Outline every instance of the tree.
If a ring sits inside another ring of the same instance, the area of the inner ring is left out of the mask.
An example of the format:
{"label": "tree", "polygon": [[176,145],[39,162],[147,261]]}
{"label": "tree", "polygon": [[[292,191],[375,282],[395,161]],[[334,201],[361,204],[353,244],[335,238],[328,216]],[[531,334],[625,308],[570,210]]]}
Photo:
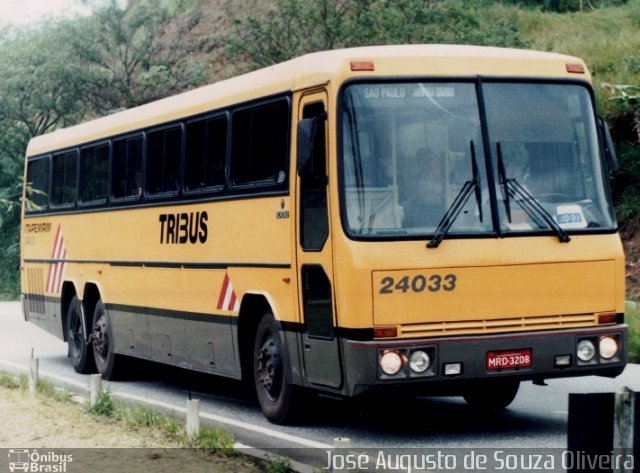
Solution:
{"label": "tree", "polygon": [[18,241],[22,182],[23,158],[28,140],[32,137],[75,122],[83,116],[84,108],[71,86],[77,75],[74,62],[57,28],[36,32],[16,33],[0,42],[0,75],[3,79],[0,83],[0,171],[0,297],[16,296],[18,290],[19,248]]}
{"label": "tree", "polygon": [[262,67],[310,52],[340,47],[379,44],[437,43],[474,44],[524,47],[525,43],[518,34],[515,24],[505,17],[490,17],[479,10],[464,8],[457,3],[440,0],[277,0],[251,10],[244,16],[236,19],[233,27],[226,38],[230,56],[252,68]]}
{"label": "tree", "polygon": [[119,7],[116,0],[112,0],[110,4],[91,17],[76,23],[75,27],[69,30],[69,40],[82,72],[82,78],[76,91],[90,106],[94,115],[103,115],[116,109],[132,107],[200,85],[207,80],[203,63],[194,58],[195,54],[185,54],[191,47],[186,41],[186,32],[193,28],[200,19],[197,13],[185,13],[186,5],[185,0],[143,0],[132,2],[125,10]]}
{"label": "tree", "polygon": [[225,35],[224,43],[228,44],[228,51],[234,62],[251,69],[267,66],[309,52],[345,46],[353,32],[351,28],[353,21],[351,17],[355,10],[355,3],[363,4],[367,1],[337,0],[278,0],[259,3],[244,16],[235,18],[230,32]]}
{"label": "tree", "polygon": [[197,24],[199,16],[195,13],[187,14],[188,0],[136,0],[123,9],[114,1],[91,17],[58,22],[42,29],[23,32],[0,32],[0,147],[0,298],[18,295],[20,202],[22,191],[21,179],[26,147],[30,138],[93,117],[106,114],[115,109],[132,107],[198,85],[206,80],[203,64],[190,54],[184,33]]}

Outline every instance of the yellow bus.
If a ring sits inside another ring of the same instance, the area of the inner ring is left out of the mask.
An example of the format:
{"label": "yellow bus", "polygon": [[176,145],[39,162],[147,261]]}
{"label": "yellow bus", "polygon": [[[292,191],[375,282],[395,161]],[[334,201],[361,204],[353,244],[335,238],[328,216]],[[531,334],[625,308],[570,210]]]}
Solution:
{"label": "yellow bus", "polygon": [[471,405],[505,408],[515,397],[521,381],[587,375],[617,376],[626,365],[627,328],[624,322],[624,263],[607,178],[616,163],[607,129],[596,115],[589,71],[578,57],[522,50],[467,46],[401,45],[334,50],[310,55],[32,139],[27,149],[25,174],[28,189],[21,232],[23,309],[25,318],[68,342],[70,358],[77,372],[99,371],[107,380],[119,377],[131,356],[254,383],[262,411],[271,422],[289,422],[304,411],[309,392],[348,397],[381,390],[462,395]]}

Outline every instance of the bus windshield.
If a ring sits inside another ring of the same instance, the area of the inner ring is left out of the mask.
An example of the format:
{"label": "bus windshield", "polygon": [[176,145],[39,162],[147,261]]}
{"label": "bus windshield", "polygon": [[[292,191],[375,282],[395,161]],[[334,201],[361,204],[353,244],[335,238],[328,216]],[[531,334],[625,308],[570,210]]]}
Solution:
{"label": "bus windshield", "polygon": [[425,237],[440,233],[450,235],[516,235],[542,233],[556,234],[568,241],[567,233],[615,230],[615,222],[600,155],[591,96],[586,87],[572,83],[514,82],[458,82],[355,83],[344,88],[342,95],[342,174],[344,227],[352,237]]}

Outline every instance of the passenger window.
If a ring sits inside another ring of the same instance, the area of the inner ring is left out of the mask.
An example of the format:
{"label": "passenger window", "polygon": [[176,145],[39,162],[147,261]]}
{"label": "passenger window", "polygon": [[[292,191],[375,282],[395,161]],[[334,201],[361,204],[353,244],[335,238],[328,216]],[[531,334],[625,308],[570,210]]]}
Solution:
{"label": "passenger window", "polygon": [[112,174],[112,196],[115,198],[122,198],[134,196],[140,197],[142,190],[142,135],[137,135],[132,137],[116,140],[113,143]]}
{"label": "passenger window", "polygon": [[149,132],[147,136],[146,170],[147,180],[147,192],[150,194],[158,194],[177,193],[180,186],[180,167],[182,155],[182,126],[175,127]]}
{"label": "passenger window", "polygon": [[81,150],[80,157],[80,201],[83,203],[102,203],[106,202],[108,191],[109,148],[108,144],[105,143],[100,145],[88,147]]}
{"label": "passenger window", "polygon": [[50,172],[50,161],[48,157],[44,157],[36,160],[30,161],[27,167],[27,185],[30,190],[27,193],[26,212],[32,212],[46,210],[49,198],[48,191]]}
{"label": "passenger window", "polygon": [[77,165],[78,167],[77,150],[70,151],[53,155],[52,162],[52,194],[51,203],[56,206],[76,204],[77,196]]}
{"label": "passenger window", "polygon": [[220,116],[196,121],[188,123],[186,129],[186,159],[185,180],[186,190],[190,192],[220,189],[225,185],[225,172],[227,141],[227,116]]}
{"label": "passenger window", "polygon": [[232,178],[235,186],[284,184],[287,178],[287,166],[289,127],[289,103],[287,99],[236,111],[233,115],[232,128]]}

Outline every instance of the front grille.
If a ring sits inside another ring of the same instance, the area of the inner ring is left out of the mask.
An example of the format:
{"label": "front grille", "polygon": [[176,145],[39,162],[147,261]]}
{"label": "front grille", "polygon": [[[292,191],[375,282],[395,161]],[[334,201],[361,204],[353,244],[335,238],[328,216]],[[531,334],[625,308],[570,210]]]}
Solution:
{"label": "front grille", "polygon": [[598,324],[597,314],[575,314],[573,315],[557,315],[509,318],[505,319],[437,322],[403,325],[400,328],[399,336],[412,337],[428,337],[498,333],[537,330],[550,330],[554,329],[593,326]]}

